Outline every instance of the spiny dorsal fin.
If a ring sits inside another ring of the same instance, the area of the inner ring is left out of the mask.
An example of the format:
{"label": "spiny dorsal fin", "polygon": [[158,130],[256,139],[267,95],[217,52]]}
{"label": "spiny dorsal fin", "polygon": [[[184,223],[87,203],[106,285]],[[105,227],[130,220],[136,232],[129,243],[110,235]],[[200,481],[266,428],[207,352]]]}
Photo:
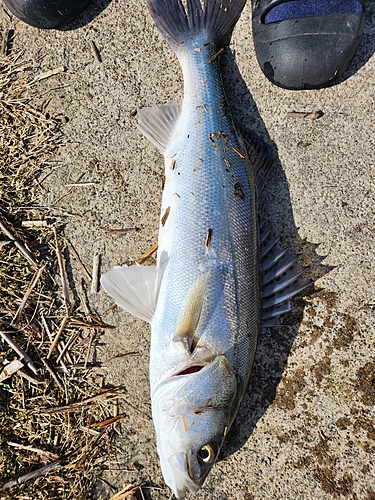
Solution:
{"label": "spiny dorsal fin", "polygon": [[166,104],[153,107],[146,107],[138,110],[138,129],[164,154],[168,143],[171,137],[178,118],[180,114],[181,104],[174,101],[172,101]]}
{"label": "spiny dorsal fin", "polygon": [[115,301],[117,305],[134,316],[149,322],[151,321],[156,308],[163,271],[160,267],[136,265],[134,266],[116,266],[101,277],[101,284],[103,288]]}

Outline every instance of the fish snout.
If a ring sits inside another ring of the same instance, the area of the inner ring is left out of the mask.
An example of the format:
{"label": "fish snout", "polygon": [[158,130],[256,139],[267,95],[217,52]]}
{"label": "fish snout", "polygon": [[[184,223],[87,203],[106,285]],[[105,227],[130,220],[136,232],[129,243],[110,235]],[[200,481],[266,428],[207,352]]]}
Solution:
{"label": "fish snout", "polygon": [[188,453],[184,452],[179,452],[169,457],[168,462],[171,474],[168,479],[167,483],[173,491],[177,499],[184,499],[188,491],[197,492],[202,485],[205,478],[205,475],[198,480],[193,479],[197,472],[190,470],[191,464],[191,460]]}

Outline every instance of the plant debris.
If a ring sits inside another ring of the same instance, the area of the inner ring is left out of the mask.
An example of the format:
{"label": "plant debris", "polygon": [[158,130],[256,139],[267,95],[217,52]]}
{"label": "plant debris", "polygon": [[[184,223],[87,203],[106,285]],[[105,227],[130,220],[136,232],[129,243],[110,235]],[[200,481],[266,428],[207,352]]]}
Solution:
{"label": "plant debris", "polygon": [[[120,388],[102,388],[102,377],[95,368],[108,369],[109,362],[93,363],[97,341],[108,325],[90,311],[82,282],[76,288],[80,290],[79,297],[74,296],[66,274],[66,251],[80,263],[82,274],[79,280],[91,281],[91,277],[72,246],[63,236],[63,228],[44,218],[34,206],[38,200],[38,191],[41,187],[37,180],[49,158],[55,154],[59,143],[59,119],[48,118],[38,109],[33,100],[39,81],[64,71],[63,66],[37,76],[21,71],[23,64],[20,55],[9,54],[0,56],[0,332],[0,481],[1,499],[27,498],[57,500],[89,500],[92,488],[105,462],[113,461],[111,449],[114,424],[121,425],[124,415],[113,414],[113,400],[122,396]],[[127,353],[118,356],[128,357]]]}

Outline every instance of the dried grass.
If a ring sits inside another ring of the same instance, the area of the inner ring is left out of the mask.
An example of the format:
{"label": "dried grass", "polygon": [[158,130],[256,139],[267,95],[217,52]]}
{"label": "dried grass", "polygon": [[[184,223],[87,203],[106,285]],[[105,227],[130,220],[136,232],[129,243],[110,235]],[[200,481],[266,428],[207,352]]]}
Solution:
{"label": "dried grass", "polygon": [[[76,300],[68,304],[62,293],[60,278],[62,262],[58,265],[56,242],[63,246],[63,238],[58,230],[53,237],[52,227],[45,224],[21,230],[22,220],[37,198],[38,184],[34,181],[42,171],[44,163],[56,152],[58,141],[57,122],[47,118],[33,106],[28,95],[30,85],[23,71],[19,55],[0,56],[0,214],[9,231],[32,253],[38,266],[37,272],[13,241],[0,245],[0,326],[20,349],[15,349],[0,337],[0,371],[16,358],[23,362],[23,367],[0,384],[0,499],[25,498],[59,500],[69,499],[80,500],[91,498],[91,488],[104,463],[108,460],[112,423],[122,419],[113,417],[113,399],[121,396],[120,392],[113,389],[105,394],[100,386],[100,376],[92,376],[91,352],[95,349],[95,343],[106,325],[88,311],[88,305]],[[0,230],[0,242],[8,239]],[[29,370],[33,365],[36,369],[36,375]],[[54,342],[59,331],[60,338]]]}

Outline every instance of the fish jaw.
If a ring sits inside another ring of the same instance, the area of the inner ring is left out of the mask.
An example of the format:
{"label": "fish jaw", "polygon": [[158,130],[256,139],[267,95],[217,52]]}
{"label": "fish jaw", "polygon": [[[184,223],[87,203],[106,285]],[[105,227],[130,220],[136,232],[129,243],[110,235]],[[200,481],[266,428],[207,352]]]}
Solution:
{"label": "fish jaw", "polygon": [[187,491],[196,492],[202,485],[209,471],[217,460],[222,444],[237,411],[239,389],[236,377],[230,364],[224,355],[219,355],[197,364],[194,360],[190,366],[185,363],[178,367],[176,372],[158,385],[152,395],[152,410],[157,439],[157,445],[163,476],[177,498],[185,498]]}

